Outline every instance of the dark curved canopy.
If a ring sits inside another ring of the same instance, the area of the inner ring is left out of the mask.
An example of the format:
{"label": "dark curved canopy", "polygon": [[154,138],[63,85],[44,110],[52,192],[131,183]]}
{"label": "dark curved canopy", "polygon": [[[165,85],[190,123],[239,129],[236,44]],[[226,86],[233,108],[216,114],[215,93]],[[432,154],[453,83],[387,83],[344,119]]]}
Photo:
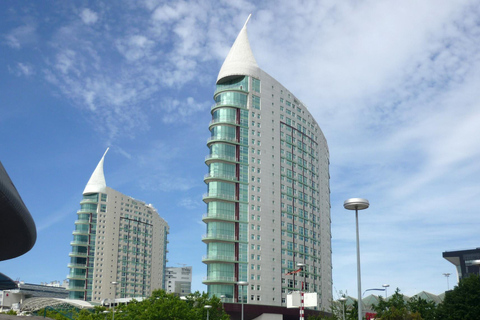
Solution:
{"label": "dark curved canopy", "polygon": [[32,248],[36,241],[36,229],[34,221],[10,178],[0,161],[0,251],[0,261],[17,257],[27,252]]}
{"label": "dark curved canopy", "polygon": [[0,290],[6,290],[13,289],[17,288],[17,283],[3,273],[0,273]]}

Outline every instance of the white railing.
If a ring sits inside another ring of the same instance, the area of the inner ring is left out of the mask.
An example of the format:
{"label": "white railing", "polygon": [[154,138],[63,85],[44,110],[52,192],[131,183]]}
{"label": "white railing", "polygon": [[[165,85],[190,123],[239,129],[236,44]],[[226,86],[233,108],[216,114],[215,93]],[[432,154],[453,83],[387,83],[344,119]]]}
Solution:
{"label": "white railing", "polygon": [[230,235],[212,234],[204,234],[206,235],[202,235],[202,239],[212,239],[225,240],[229,240],[233,241],[237,239],[236,238],[234,235]]}
{"label": "white railing", "polygon": [[216,194],[211,193],[207,193],[203,195],[203,198],[207,198],[212,197],[219,198],[227,200],[233,200],[233,201],[237,200],[235,195],[220,194],[214,193]]}
{"label": "white railing", "polygon": [[236,282],[235,279],[235,277],[231,277],[217,276],[206,276],[208,277],[203,277],[203,281],[210,281],[227,282]]}
{"label": "white railing", "polygon": [[232,161],[237,162],[237,161],[236,157],[220,155],[216,155],[210,154],[205,157],[205,160],[215,159],[219,159]]}
{"label": "white railing", "polygon": [[230,261],[235,261],[235,258],[231,256],[219,255],[207,255],[202,257],[202,260],[213,260]]}
{"label": "white railing", "polygon": [[238,181],[238,178],[234,176],[230,175],[222,174],[213,174],[207,173],[204,177],[204,179],[211,178],[217,178],[221,179],[230,180]]}

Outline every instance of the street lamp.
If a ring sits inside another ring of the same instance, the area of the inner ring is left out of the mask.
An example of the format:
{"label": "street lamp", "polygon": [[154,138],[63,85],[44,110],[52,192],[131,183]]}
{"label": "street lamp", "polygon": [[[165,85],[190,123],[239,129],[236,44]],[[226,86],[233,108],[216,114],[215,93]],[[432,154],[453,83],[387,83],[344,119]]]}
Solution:
{"label": "street lamp", "polygon": [[343,320],[345,320],[345,303],[347,299],[344,297],[340,298],[339,300],[342,304],[342,310],[343,316]]}
{"label": "street lamp", "polygon": [[444,273],[442,274],[446,277],[447,281],[447,292],[449,289],[449,276],[452,274],[450,273]]}
{"label": "street lamp", "polygon": [[382,287],[384,287],[385,291],[385,299],[387,299],[387,288],[391,285],[387,284],[383,284]]}
{"label": "street lamp", "polygon": [[221,295],[220,297],[222,304],[222,308],[224,308],[224,300],[226,297],[226,295]]}
{"label": "street lamp", "polygon": [[114,299],[113,303],[112,316],[112,320],[114,320],[115,312],[115,308],[116,292],[116,287],[118,284],[118,282],[114,281],[110,283],[114,286]]}
{"label": "street lamp", "polygon": [[209,309],[213,307],[210,305],[205,305],[204,307],[207,311],[207,320],[209,320]]}
{"label": "street lamp", "polygon": [[306,264],[302,263],[297,263],[297,266],[302,270],[303,276],[303,280],[302,282],[300,296],[301,294],[300,316],[299,319],[302,320],[304,319],[304,294],[305,276],[305,269]]}
{"label": "street lamp", "polygon": [[356,240],[357,262],[357,276],[358,298],[358,320],[362,320],[363,316],[362,311],[362,301],[361,282],[360,259],[360,249],[359,238],[358,215],[358,210],[368,209],[369,205],[369,201],[367,199],[357,198],[352,198],[344,201],[344,208],[348,210],[355,210],[356,224]]}
{"label": "street lamp", "polygon": [[248,285],[248,282],[244,281],[239,281],[238,280],[237,285],[242,287],[241,294],[241,320],[244,320],[244,303],[243,299],[244,295],[243,288]]}

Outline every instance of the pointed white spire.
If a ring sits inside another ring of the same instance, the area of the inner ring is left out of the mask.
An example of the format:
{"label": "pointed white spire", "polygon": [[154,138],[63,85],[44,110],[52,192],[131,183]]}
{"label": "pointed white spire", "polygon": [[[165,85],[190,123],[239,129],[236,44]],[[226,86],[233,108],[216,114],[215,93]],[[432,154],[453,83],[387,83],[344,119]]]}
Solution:
{"label": "pointed white spire", "polygon": [[221,79],[226,77],[240,75],[247,75],[259,78],[260,71],[251,49],[248,38],[247,31],[247,25],[252,14],[250,14],[229,52],[221,68],[217,78],[217,82]]}
{"label": "pointed white spire", "polygon": [[108,147],[104,154],[90,178],[83,192],[83,194],[95,193],[105,192],[106,188],[106,184],[103,167],[104,163],[104,159],[109,149]]}

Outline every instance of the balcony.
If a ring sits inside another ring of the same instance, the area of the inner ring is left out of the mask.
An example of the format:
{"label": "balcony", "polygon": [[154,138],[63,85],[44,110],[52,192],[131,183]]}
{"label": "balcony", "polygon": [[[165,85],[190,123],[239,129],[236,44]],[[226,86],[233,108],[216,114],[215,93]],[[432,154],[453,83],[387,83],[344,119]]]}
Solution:
{"label": "balcony", "polygon": [[71,257],[87,257],[87,253],[74,252],[70,252],[69,255]]}
{"label": "balcony", "polygon": [[234,182],[239,181],[238,177],[237,177],[230,175],[216,173],[214,174],[208,173],[204,176],[204,180],[223,180],[232,181]]}
{"label": "balcony", "polygon": [[202,262],[230,262],[232,263],[236,261],[234,257],[233,256],[217,255],[207,255],[202,257]]}
{"label": "balcony", "polygon": [[236,283],[235,277],[214,276],[206,276],[208,277],[204,277],[202,283],[207,284],[223,283],[232,284]]}
{"label": "balcony", "polygon": [[86,290],[85,287],[81,286],[69,286],[67,290],[70,291],[84,291]]}
{"label": "balcony", "polygon": [[76,240],[69,243],[71,244],[69,245],[74,246],[88,246],[88,241],[80,241]]}
{"label": "balcony", "polygon": [[71,233],[74,235],[89,235],[89,231],[87,229],[86,231],[80,230],[75,230]]}
{"label": "balcony", "polygon": [[228,101],[221,101],[214,103],[211,107],[211,111],[213,111],[215,109],[223,106],[228,107],[235,107],[245,109],[247,108],[246,101],[244,102],[232,100],[229,99]]}
{"label": "balcony", "polygon": [[67,267],[70,268],[76,268],[85,269],[87,268],[86,264],[73,263],[69,263]]}
{"label": "balcony", "polygon": [[207,143],[208,146],[210,144],[217,141],[220,142],[227,142],[235,144],[239,144],[239,142],[237,138],[235,137],[220,137],[214,136],[216,137],[212,137],[208,138]]}
{"label": "balcony", "polygon": [[233,215],[219,214],[220,213],[214,214],[210,213],[210,214],[207,213],[202,216],[202,221],[213,221],[217,220],[224,221],[236,222],[235,218]]}
{"label": "balcony", "polygon": [[97,209],[79,209],[77,212],[77,214],[82,213],[97,213]]}
{"label": "balcony", "polygon": [[80,202],[80,204],[89,203],[98,203],[98,199],[82,199]]}
{"label": "balcony", "polygon": [[86,275],[84,273],[83,275],[79,274],[75,275],[77,274],[69,274],[68,276],[67,274],[67,279],[72,280],[85,280]]}
{"label": "balcony", "polygon": [[225,200],[230,201],[238,201],[237,197],[235,195],[225,194],[211,193],[207,193],[203,195],[203,201],[205,202],[209,202],[210,200],[217,199]]}
{"label": "balcony", "polygon": [[211,234],[207,234],[202,236],[202,240],[204,243],[213,242],[223,242],[227,241],[230,242],[234,241],[238,241],[238,238],[233,235],[212,234]]}
{"label": "balcony", "polygon": [[207,165],[212,161],[215,160],[220,160],[232,162],[237,162],[239,161],[235,157],[223,155],[219,155],[212,154],[205,156],[205,161]]}
{"label": "balcony", "polygon": [[211,127],[211,126],[219,123],[233,125],[238,125],[236,119],[229,120],[227,119],[215,119],[210,121],[209,127]]}

